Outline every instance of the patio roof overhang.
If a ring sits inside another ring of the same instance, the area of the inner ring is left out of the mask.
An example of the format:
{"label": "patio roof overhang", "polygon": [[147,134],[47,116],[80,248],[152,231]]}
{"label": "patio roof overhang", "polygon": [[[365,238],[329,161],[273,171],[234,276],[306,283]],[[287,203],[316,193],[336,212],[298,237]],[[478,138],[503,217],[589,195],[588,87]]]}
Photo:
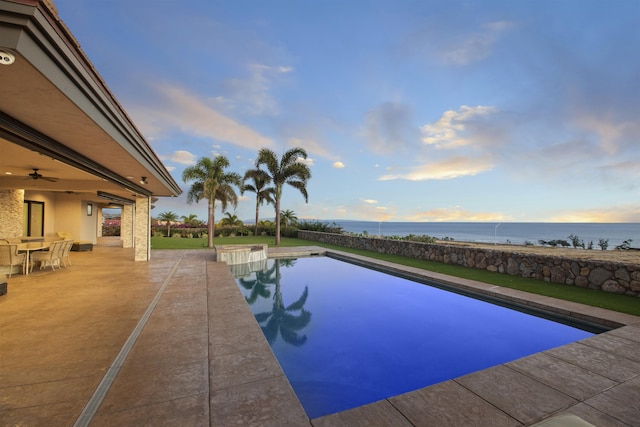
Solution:
{"label": "patio roof overhang", "polygon": [[[57,12],[51,2],[39,0],[0,0],[0,50],[16,60],[10,65],[0,64],[0,189],[32,189],[40,191],[69,191],[86,193],[85,199],[99,201],[97,191],[109,193],[126,199],[142,196],[178,196],[182,191],[90,62],[71,33],[57,16]],[[44,177],[56,177],[56,181],[28,177],[35,167]],[[147,184],[140,183],[144,176]]]}

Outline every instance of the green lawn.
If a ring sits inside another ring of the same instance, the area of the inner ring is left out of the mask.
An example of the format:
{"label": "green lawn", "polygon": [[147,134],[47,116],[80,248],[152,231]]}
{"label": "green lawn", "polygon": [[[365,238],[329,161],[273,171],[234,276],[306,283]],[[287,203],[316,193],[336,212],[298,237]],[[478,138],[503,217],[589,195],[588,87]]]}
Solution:
{"label": "green lawn", "polygon": [[[207,238],[181,238],[151,237],[151,245],[152,249],[207,249]],[[251,244],[262,243],[270,245],[275,245],[275,237],[271,236],[251,236],[247,237],[214,237],[214,245],[245,244]],[[288,247],[316,245],[314,243],[306,240],[282,238],[280,246]]]}
{"label": "green lawn", "polygon": [[[588,305],[640,316],[640,298],[587,289],[497,273],[454,265],[421,260],[354,249],[294,238],[281,238],[281,246],[287,247],[304,246],[319,246],[360,255],[435,272],[492,284]],[[206,239],[173,238],[163,238],[151,237],[152,249],[206,249]],[[271,245],[275,244],[275,237],[237,237],[215,238],[213,243],[217,245],[230,244],[244,244],[265,243]]]}

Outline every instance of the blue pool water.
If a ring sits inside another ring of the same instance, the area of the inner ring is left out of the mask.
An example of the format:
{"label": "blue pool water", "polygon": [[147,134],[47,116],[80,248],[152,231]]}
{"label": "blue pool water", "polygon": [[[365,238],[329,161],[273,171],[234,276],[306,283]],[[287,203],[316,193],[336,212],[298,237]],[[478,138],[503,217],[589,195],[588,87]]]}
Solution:
{"label": "blue pool water", "polygon": [[430,385],[591,336],[589,332],[422,284],[326,257],[281,260],[269,259],[264,270],[235,278],[308,416],[314,418],[369,403]]}

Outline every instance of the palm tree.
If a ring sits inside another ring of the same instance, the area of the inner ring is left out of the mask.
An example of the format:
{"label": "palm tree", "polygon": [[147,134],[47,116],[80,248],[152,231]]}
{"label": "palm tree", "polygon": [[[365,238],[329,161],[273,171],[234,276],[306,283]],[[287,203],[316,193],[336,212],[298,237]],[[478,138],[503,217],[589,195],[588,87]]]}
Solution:
{"label": "palm tree", "polygon": [[290,210],[286,210],[281,212],[280,216],[282,224],[282,225],[286,227],[291,225],[295,225],[297,222],[297,216],[296,216],[294,211]]}
{"label": "palm tree", "polygon": [[205,157],[200,158],[195,165],[184,169],[182,177],[184,182],[194,181],[187,195],[187,203],[197,202],[202,199],[207,199],[208,203],[208,247],[212,248],[215,229],[215,216],[216,200],[220,202],[222,211],[226,211],[228,203],[236,207],[238,198],[233,186],[241,186],[241,179],[240,175],[234,172],[225,172],[225,169],[230,165],[228,160],[225,156],[219,155],[212,159]]}
{"label": "palm tree", "polygon": [[158,219],[162,221],[165,221],[167,225],[167,237],[171,237],[170,235],[170,231],[171,223],[177,221],[178,217],[174,212],[168,211],[169,212],[164,212],[158,215]]}
{"label": "palm tree", "polygon": [[[241,188],[241,195],[246,191],[248,191],[256,193],[255,224],[255,230],[254,235],[258,236],[259,208],[264,202],[274,204],[275,202],[273,197],[275,194],[275,189],[272,187],[266,187],[271,181],[270,177],[263,171],[259,169],[252,169],[247,171],[246,170],[243,180],[243,185]],[[245,184],[248,179],[253,180],[253,184]]]}
{"label": "palm tree", "polygon": [[276,245],[280,245],[280,204],[282,193],[282,188],[284,184],[288,184],[299,190],[305,199],[308,203],[308,194],[306,189],[306,185],[311,176],[311,172],[309,168],[306,164],[299,161],[300,158],[307,159],[307,154],[305,150],[301,148],[293,148],[284,153],[279,163],[275,153],[271,149],[264,148],[259,151],[256,163],[256,169],[263,165],[266,167],[265,173],[269,176],[275,187],[275,210],[276,218],[275,222],[276,230]]}
{"label": "palm tree", "polygon": [[198,224],[199,222],[197,219],[197,215],[195,214],[190,214],[187,216],[181,216],[182,219],[184,224]]}
{"label": "palm tree", "polygon": [[231,227],[236,226],[242,226],[244,222],[240,220],[236,214],[232,214],[228,212],[225,213],[226,216],[220,221],[220,225],[223,226]]}

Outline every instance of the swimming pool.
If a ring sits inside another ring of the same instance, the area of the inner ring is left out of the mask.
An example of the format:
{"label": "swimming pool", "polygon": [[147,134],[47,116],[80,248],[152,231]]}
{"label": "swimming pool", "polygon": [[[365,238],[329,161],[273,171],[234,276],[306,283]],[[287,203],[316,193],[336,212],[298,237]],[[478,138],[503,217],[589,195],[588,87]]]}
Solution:
{"label": "swimming pool", "polygon": [[310,418],[341,411],[427,386],[588,337],[594,334],[579,329],[380,272],[326,257],[291,259],[269,259],[263,270],[235,278],[289,381]]}

